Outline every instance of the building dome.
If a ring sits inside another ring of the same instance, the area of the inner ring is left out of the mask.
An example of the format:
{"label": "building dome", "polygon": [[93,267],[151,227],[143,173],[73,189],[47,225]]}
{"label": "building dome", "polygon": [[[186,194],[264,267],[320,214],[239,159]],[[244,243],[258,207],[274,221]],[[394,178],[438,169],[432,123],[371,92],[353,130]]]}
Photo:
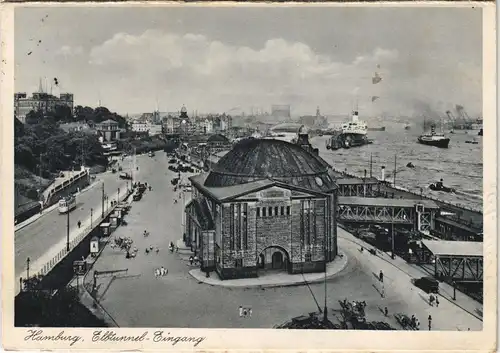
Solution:
{"label": "building dome", "polygon": [[187,108],[183,105],[181,109],[181,113],[187,113]]}
{"label": "building dome", "polygon": [[205,181],[204,185],[208,187],[227,187],[264,179],[271,179],[302,188],[320,191],[328,191],[337,187],[328,172],[329,166],[323,159],[310,153],[298,145],[279,140],[269,139],[244,139],[234,145],[233,149],[223,156],[213,168]]}
{"label": "building dome", "polygon": [[299,130],[303,125],[296,123],[291,123],[288,122],[284,123],[278,124],[270,128],[271,131],[277,133],[283,132],[286,133],[297,133]]}
{"label": "building dome", "polygon": [[228,138],[221,134],[214,134],[216,135],[212,135],[208,138],[207,142],[218,143],[216,142],[224,143],[228,143],[230,142]]}

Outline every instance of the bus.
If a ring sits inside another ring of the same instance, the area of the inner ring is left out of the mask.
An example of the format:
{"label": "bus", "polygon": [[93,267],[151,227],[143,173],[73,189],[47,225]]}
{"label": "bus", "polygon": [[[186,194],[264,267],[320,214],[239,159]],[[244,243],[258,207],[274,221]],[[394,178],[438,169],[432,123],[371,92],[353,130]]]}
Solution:
{"label": "bus", "polygon": [[60,214],[64,214],[69,212],[75,208],[76,208],[76,200],[75,196],[71,195],[70,196],[64,197],[59,200],[58,206],[59,212]]}

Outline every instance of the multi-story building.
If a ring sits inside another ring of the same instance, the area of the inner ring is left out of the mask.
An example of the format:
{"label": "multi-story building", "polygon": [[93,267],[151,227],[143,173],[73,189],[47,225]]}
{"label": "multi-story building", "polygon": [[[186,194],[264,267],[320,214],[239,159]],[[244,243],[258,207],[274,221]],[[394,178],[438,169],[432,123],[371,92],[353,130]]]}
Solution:
{"label": "multi-story building", "polygon": [[197,131],[200,133],[206,133],[208,134],[216,132],[225,132],[229,131],[232,127],[232,117],[224,114],[220,115],[208,115],[205,117],[196,120]]}
{"label": "multi-story building", "polygon": [[175,134],[180,133],[180,128],[182,120],[179,116],[171,113],[169,113],[167,117],[163,118],[162,121],[163,131],[167,134]]}
{"label": "multi-story building", "polygon": [[15,117],[24,123],[27,114],[31,111],[41,112],[46,113],[54,110],[56,106],[68,106],[71,110],[71,114],[73,114],[74,109],[74,96],[70,93],[62,93],[59,97],[41,91],[33,93],[31,97],[28,97],[26,93],[14,93],[14,111]]}
{"label": "multi-story building", "polygon": [[186,207],[185,242],[200,255],[202,270],[216,272],[221,279],[256,277],[270,270],[282,270],[292,274],[325,271],[327,263],[333,261],[337,254],[337,228],[335,216],[337,201],[337,186],[328,164],[312,150],[305,149],[300,145],[277,140],[245,139],[235,145],[232,150],[223,156],[209,173],[201,174],[190,178],[193,188],[193,199]]}
{"label": "multi-story building", "polygon": [[160,124],[153,124],[149,126],[148,132],[149,136],[152,136],[161,135],[163,131],[163,126]]}
{"label": "multi-story building", "polygon": [[272,111],[271,114],[273,117],[284,118],[290,118],[291,116],[291,110],[290,105],[272,105],[271,110]]}
{"label": "multi-story building", "polygon": [[131,130],[134,132],[148,132],[150,127],[150,123],[148,122],[136,120],[131,125]]}

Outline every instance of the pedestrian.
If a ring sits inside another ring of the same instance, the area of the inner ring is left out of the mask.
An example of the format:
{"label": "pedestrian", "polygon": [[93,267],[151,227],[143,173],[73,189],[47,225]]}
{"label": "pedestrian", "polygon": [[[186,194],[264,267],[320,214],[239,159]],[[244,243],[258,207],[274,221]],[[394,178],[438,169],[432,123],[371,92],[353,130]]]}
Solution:
{"label": "pedestrian", "polygon": [[79,220],[77,224],[79,229],[81,226],[81,221],[80,222]]}
{"label": "pedestrian", "polygon": [[432,306],[433,306],[434,301],[435,299],[433,294],[430,294],[429,299],[429,305]]}
{"label": "pedestrian", "polygon": [[242,317],[243,317],[243,307],[241,306],[239,306],[239,316]]}
{"label": "pedestrian", "polygon": [[252,310],[250,307],[248,310],[249,317],[253,316],[252,315]]}
{"label": "pedestrian", "polygon": [[382,281],[381,297],[384,298],[385,296],[385,287]]}
{"label": "pedestrian", "polygon": [[190,265],[194,265],[193,264],[194,259],[192,255],[189,257],[189,258]]}
{"label": "pedestrian", "polygon": [[382,270],[380,270],[379,277],[379,281],[382,282],[383,282],[383,276],[384,278]]}
{"label": "pedestrian", "polygon": [[432,324],[432,318],[430,314],[428,317],[428,329],[430,332]]}
{"label": "pedestrian", "polygon": [[196,255],[195,254],[194,261],[195,265],[197,265],[199,260],[198,256]]}
{"label": "pedestrian", "polygon": [[388,314],[388,309],[386,306],[384,310],[384,314],[387,318]]}
{"label": "pedestrian", "polygon": [[159,248],[157,247],[155,250],[157,255],[159,252]]}
{"label": "pedestrian", "polygon": [[416,319],[415,315],[413,315],[412,314],[411,319],[410,323],[411,321],[411,326],[413,327],[417,327]]}
{"label": "pedestrian", "polygon": [[436,307],[439,307],[439,300],[437,294],[436,297]]}
{"label": "pedestrian", "polygon": [[177,245],[176,244],[175,250],[176,248],[176,254],[179,250],[179,249]]}

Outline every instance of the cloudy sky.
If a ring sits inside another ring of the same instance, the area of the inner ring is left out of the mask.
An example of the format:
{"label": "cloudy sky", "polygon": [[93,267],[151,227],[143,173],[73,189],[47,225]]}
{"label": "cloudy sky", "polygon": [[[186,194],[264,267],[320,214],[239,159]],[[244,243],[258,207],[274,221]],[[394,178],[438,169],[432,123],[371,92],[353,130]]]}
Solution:
{"label": "cloudy sky", "polygon": [[[418,115],[424,110],[444,111],[461,103],[471,115],[481,113],[482,31],[481,10],[472,8],[453,9],[355,8],[197,8],[193,7],[121,8],[17,8],[15,15],[15,35],[16,91],[38,91],[40,77],[46,77],[48,91],[54,78],[58,79],[59,87],[52,87],[53,93],[74,92],[76,104],[96,106],[99,100],[110,109],[124,114],[152,111],[158,98],[160,111],[177,111],[184,103],[189,111],[214,112],[260,109],[269,110],[272,104],[291,104],[293,114],[314,113],[317,105],[326,114],[347,114],[357,102],[365,115],[390,114]],[[376,71],[382,79],[377,85],[371,82]],[[372,96],[381,97],[372,103]]]}

